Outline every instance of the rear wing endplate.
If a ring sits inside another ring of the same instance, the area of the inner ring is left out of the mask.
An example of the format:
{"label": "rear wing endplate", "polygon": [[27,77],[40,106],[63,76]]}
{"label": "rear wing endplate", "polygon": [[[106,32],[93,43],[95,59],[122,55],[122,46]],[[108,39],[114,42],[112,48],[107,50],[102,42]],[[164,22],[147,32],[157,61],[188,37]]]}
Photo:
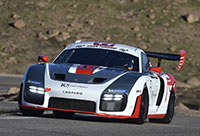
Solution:
{"label": "rear wing endplate", "polygon": [[184,66],[186,53],[185,50],[180,50],[180,52],[179,50],[180,54],[170,54],[164,53],[150,52],[144,52],[146,53],[148,57],[157,58],[158,58],[158,63],[157,67],[160,67],[161,61],[162,59],[175,61],[179,61],[179,65],[177,69],[178,70],[179,70]]}

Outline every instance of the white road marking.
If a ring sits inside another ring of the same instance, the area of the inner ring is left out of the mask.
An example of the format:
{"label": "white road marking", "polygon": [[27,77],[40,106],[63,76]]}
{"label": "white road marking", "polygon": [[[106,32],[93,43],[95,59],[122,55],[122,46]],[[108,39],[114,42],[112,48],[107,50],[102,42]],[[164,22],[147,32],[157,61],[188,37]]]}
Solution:
{"label": "white road marking", "polygon": [[39,118],[37,117],[32,117],[18,116],[0,116],[0,120],[8,120],[21,119],[26,119]]}

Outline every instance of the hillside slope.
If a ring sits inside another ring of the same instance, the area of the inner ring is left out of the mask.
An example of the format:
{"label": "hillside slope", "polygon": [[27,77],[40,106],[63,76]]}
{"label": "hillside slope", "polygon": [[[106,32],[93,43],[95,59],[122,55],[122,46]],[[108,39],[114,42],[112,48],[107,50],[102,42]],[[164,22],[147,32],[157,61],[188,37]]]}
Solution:
{"label": "hillside slope", "polygon": [[[69,0],[71,1],[63,0],[0,0],[0,61],[0,74],[4,73],[17,74],[23,74],[30,64],[37,63],[37,55],[48,55],[52,61],[60,51],[70,43],[78,39],[85,41],[95,41],[127,44],[133,46],[139,47],[147,51],[152,51],[170,53],[179,53],[180,49],[186,49],[186,64],[180,72],[176,71],[177,62],[172,62],[162,61],[162,67],[163,71],[172,73],[178,81],[178,102],[182,102],[190,107],[197,109],[200,107],[200,93],[199,89],[200,83],[200,24],[200,0]],[[192,105],[198,105],[196,107]]]}
{"label": "hillside slope", "polygon": [[[73,0],[69,1],[63,0],[56,1],[52,0],[0,0],[0,57],[1,61],[0,66],[0,73],[8,73],[23,74],[28,66],[31,64],[36,63],[38,55],[44,54],[50,56],[51,60],[68,44],[78,39],[82,39],[84,41],[96,41],[116,43],[121,43],[139,47],[147,51],[154,51],[170,53],[178,53],[180,49],[185,49],[187,54],[186,63],[184,68],[180,72],[176,72],[175,67],[179,64],[176,62],[169,62],[163,61],[162,66],[164,71],[170,72],[174,74],[176,79],[181,81],[185,81],[193,77],[199,78],[200,70],[199,66],[200,64],[199,57],[200,59],[200,21],[197,20],[200,16],[200,0],[191,1],[187,0],[118,0]],[[183,17],[190,13],[194,22],[188,23]]]}

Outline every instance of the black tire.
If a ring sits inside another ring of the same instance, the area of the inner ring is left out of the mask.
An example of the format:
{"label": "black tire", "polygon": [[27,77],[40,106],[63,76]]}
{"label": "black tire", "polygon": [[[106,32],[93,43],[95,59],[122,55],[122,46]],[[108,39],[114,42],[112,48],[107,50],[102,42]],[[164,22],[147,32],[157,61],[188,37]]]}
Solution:
{"label": "black tire", "polygon": [[133,123],[142,124],[144,123],[146,118],[147,118],[149,103],[149,101],[147,89],[144,89],[141,100],[141,104],[140,109],[139,118],[137,119],[131,119]]}
{"label": "black tire", "polygon": [[22,90],[23,84],[21,82],[20,89],[18,97],[18,104],[21,105]]}
{"label": "black tire", "polygon": [[71,112],[64,111],[54,110],[53,111],[54,115],[58,116],[56,117],[67,118],[72,118],[73,117],[75,113]]}
{"label": "black tire", "polygon": [[30,109],[20,108],[20,112],[21,111],[23,115],[28,116],[41,116],[43,114],[44,110],[40,110]]}
{"label": "black tire", "polygon": [[150,118],[149,120],[150,122],[161,123],[169,124],[172,120],[173,119],[175,104],[175,95],[173,91],[170,95],[170,97],[167,111],[166,116],[162,119]]}

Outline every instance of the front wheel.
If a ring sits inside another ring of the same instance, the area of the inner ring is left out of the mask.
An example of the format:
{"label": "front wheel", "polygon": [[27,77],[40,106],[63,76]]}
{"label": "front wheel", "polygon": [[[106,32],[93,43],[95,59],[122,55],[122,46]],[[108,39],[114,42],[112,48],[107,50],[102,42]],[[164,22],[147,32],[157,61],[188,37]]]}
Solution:
{"label": "front wheel", "polygon": [[131,119],[133,123],[142,124],[143,124],[146,118],[147,118],[148,110],[149,102],[148,93],[147,89],[144,89],[144,90],[141,97],[143,98],[141,98],[141,102],[140,109],[139,118],[135,119]]}

